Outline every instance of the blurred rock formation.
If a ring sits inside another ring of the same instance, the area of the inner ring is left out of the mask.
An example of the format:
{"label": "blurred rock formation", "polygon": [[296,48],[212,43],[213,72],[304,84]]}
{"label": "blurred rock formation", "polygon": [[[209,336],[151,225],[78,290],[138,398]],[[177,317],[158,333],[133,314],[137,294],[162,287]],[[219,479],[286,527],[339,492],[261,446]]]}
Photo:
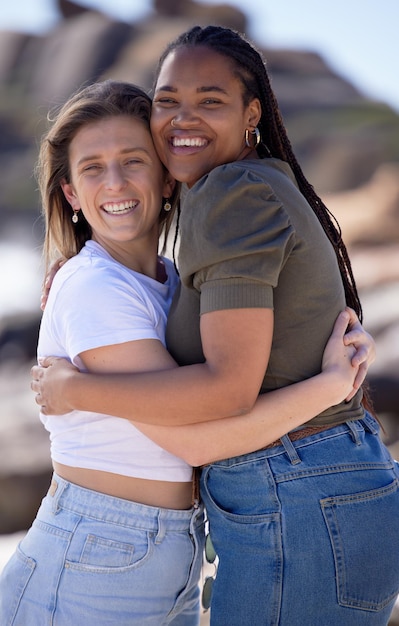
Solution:
{"label": "blurred rock formation", "polygon": [[[399,115],[383,102],[370,100],[330,68],[320,56],[312,52],[266,48],[264,52],[292,143],[307,176],[339,220],[352,258],[364,305],[365,324],[377,339],[378,361],[370,376],[377,410],[387,416],[389,442],[395,447],[399,434]],[[213,23],[248,32],[248,23],[244,12],[225,4],[210,6],[191,0],[154,0],[152,14],[134,23],[124,23],[68,0],[58,0],[61,21],[49,32],[40,36],[14,32],[0,32],[0,213],[0,243],[16,222],[25,224],[25,236],[36,237],[35,245],[41,245],[38,232],[39,202],[33,171],[39,139],[45,127],[47,112],[60,104],[82,84],[109,77],[132,81],[150,89],[156,61],[167,42],[192,25]],[[31,522],[37,504],[45,491],[50,469],[47,435],[38,422],[36,406],[29,388],[29,367],[34,358],[34,348],[40,316],[37,294],[29,315],[0,316],[0,385],[2,404],[0,423],[0,533],[26,528]]]}

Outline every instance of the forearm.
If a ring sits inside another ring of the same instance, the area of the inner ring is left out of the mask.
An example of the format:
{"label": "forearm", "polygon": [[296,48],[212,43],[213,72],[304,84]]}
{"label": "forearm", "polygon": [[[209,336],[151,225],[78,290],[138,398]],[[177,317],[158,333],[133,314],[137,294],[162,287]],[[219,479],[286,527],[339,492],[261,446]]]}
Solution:
{"label": "forearm", "polygon": [[241,406],[237,385],[225,384],[225,393],[220,392],[220,380],[207,364],[199,364],[165,371],[128,374],[86,374],[73,371],[68,372],[62,384],[62,393],[67,397],[71,409],[100,412],[143,423],[159,425],[174,425],[187,424],[223,418],[246,413],[250,410],[251,406]]}
{"label": "forearm", "polygon": [[346,390],[342,388],[342,393],[337,393],[338,387],[334,374],[322,373],[312,378],[260,396],[251,412],[245,415],[203,423],[172,427],[158,427],[139,424],[134,424],[145,434],[161,446],[193,466],[198,466],[219,460],[255,451],[275,441],[288,432],[300,426],[330,406],[339,402],[343,397]]}
{"label": "forearm", "polygon": [[[66,399],[69,408],[110,414],[144,423],[163,425],[176,425],[199,422],[245,414],[252,408],[256,401],[268,363],[272,337],[273,315],[271,309],[234,309],[208,313],[201,316],[201,337],[205,362],[166,370],[154,364],[132,374],[121,368],[120,373],[86,375],[68,371],[60,388],[58,384],[58,396]],[[247,366],[242,368],[243,358]]]}
{"label": "forearm", "polygon": [[[75,409],[110,414],[137,422],[166,426],[176,426],[245,415],[252,409],[258,396],[269,353],[268,341],[262,343],[247,335],[235,341],[242,323],[230,324],[229,340],[218,350],[218,342],[226,326],[226,318],[222,318],[208,343],[209,350],[213,355],[209,362],[178,368],[169,355],[167,359],[152,348],[150,360],[147,355],[147,344],[142,346],[133,365],[128,358],[123,371],[121,357],[113,359],[115,373],[107,375],[102,353],[95,362],[95,373],[83,374],[63,359],[52,357],[46,359],[43,367],[32,367],[32,390],[36,392],[36,400],[44,414],[63,414]],[[368,341],[356,340],[360,347],[365,346],[363,357],[355,358],[360,352],[356,344],[347,346],[342,342],[351,316],[345,310],[337,319],[323,355],[323,371],[332,373],[335,386],[333,393],[325,389],[326,377],[320,378],[316,388],[312,387],[318,378],[300,383],[305,391],[303,396],[291,398],[296,385],[263,397],[271,399],[279,404],[270,406],[264,416],[274,415],[280,424],[280,418],[291,420],[297,418],[301,424],[328,407],[353,396],[362,380],[367,367]],[[260,324],[253,324],[251,319],[246,319],[243,328],[259,328]],[[285,433],[297,425],[292,422],[282,428]],[[277,432],[265,444],[281,435]],[[303,407],[306,411],[302,419],[300,411]],[[246,367],[242,367],[244,354]],[[283,392],[289,395],[279,398]],[[347,389],[341,394],[342,386]],[[291,404],[284,403],[291,399]]]}

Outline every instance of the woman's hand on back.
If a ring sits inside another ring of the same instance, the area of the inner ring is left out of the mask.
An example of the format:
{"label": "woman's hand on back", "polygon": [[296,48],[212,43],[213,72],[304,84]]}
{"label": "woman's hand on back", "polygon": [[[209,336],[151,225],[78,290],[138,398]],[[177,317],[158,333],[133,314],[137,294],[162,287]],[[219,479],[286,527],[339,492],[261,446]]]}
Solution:
{"label": "woman's hand on back", "polygon": [[376,346],[373,338],[363,327],[358,317],[353,309],[347,307],[346,310],[349,313],[350,319],[347,331],[344,337],[344,341],[345,345],[353,345],[356,349],[352,361],[353,365],[359,368],[358,374],[355,381],[356,389],[360,387],[366,376],[369,368],[375,360],[376,356]]}
{"label": "woman's hand on back", "polygon": [[333,374],[337,379],[337,386],[345,389],[345,400],[349,401],[357,392],[364,380],[369,367],[375,358],[375,344],[370,334],[364,330],[355,312],[351,308],[347,308],[338,315],[332,333],[326,345],[323,357],[322,368],[323,372]]}

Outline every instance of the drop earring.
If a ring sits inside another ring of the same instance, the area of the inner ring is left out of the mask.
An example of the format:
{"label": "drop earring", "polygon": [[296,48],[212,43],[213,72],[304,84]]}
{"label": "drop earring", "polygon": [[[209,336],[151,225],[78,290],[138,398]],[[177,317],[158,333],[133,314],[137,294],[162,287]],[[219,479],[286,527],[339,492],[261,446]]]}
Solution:
{"label": "drop earring", "polygon": [[73,210],[72,222],[75,224],[78,222],[78,214],[79,210]]}
{"label": "drop earring", "polygon": [[169,199],[166,199],[164,203],[163,208],[166,212],[169,212],[171,210],[172,206]]}

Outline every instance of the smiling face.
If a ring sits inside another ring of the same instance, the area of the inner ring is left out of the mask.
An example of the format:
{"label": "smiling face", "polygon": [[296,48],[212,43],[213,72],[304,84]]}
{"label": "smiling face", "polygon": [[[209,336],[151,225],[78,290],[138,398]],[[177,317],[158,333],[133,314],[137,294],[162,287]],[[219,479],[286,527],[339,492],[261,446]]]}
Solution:
{"label": "smiling face", "polygon": [[167,56],[160,71],[155,89],[151,120],[151,128],[155,145],[162,161],[174,178],[191,186],[204,175],[219,165],[250,157],[256,157],[255,153],[245,145],[245,129],[254,129],[260,118],[261,113],[259,99],[254,99],[245,107],[243,100],[243,87],[239,79],[234,75],[231,60],[205,46],[177,48]]}
{"label": "smiling face", "polygon": [[77,210],[81,209],[93,232],[92,239],[98,242],[113,256],[123,263],[129,266],[133,251],[147,252],[157,250],[159,231],[159,215],[162,204],[162,196],[170,197],[173,187],[172,179],[167,176],[156,153],[149,130],[142,121],[128,116],[116,116],[85,124],[76,134],[69,145],[69,164],[71,180],[68,184],[65,180],[62,185],[63,192],[73,209]]}

